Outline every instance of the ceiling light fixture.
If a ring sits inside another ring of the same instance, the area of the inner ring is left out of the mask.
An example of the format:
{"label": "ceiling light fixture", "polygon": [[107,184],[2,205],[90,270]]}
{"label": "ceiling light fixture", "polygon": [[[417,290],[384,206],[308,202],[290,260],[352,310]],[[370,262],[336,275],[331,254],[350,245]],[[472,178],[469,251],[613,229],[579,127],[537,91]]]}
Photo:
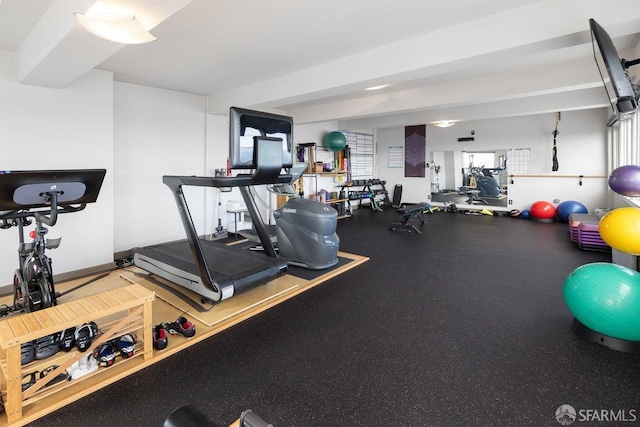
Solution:
{"label": "ceiling light fixture", "polygon": [[453,126],[455,123],[454,121],[450,121],[444,120],[446,121],[440,121],[432,122],[433,125],[437,127],[445,128]]}
{"label": "ceiling light fixture", "polygon": [[112,15],[104,15],[97,17],[88,16],[80,13],[75,13],[76,18],[83,27],[93,34],[104,39],[119,43],[128,44],[140,44],[150,42],[158,39],[148,32],[141,22],[135,16]]}
{"label": "ceiling light fixture", "polygon": [[366,88],[364,89],[368,91],[373,91],[382,89],[387,87],[391,84],[384,84],[382,85],[374,86]]}

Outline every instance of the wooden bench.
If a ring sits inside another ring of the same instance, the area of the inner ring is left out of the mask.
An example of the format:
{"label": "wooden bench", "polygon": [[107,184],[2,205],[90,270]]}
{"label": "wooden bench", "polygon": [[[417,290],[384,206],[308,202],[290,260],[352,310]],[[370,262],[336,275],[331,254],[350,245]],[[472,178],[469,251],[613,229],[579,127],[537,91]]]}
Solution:
{"label": "wooden bench", "polygon": [[[125,333],[142,329],[141,343],[144,360],[153,357],[152,334],[152,304],[156,293],[136,284],[129,286],[86,297],[73,301],[30,313],[23,313],[0,320],[0,366],[2,374],[0,388],[4,401],[6,416],[10,425],[22,418],[22,406],[30,400],[37,400],[39,393],[48,381],[63,372],[75,362],[90,353],[74,350],[55,358],[57,368],[22,392],[22,378],[25,373],[32,372],[40,366],[51,365],[46,359],[21,365],[21,344],[54,334],[72,327],[78,327],[85,323],[93,321],[100,325],[102,321],[114,316],[117,320],[105,323],[101,333],[94,339],[95,343],[108,341]],[[47,387],[47,397],[68,385],[82,381],[85,377]],[[79,393],[78,398],[85,394]]]}

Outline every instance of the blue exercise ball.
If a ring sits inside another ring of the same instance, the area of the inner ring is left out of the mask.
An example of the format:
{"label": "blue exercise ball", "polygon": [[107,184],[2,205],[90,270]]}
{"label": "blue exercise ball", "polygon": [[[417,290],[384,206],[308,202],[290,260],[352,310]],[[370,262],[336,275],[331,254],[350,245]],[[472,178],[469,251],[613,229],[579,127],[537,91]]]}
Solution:
{"label": "blue exercise ball", "polygon": [[577,320],[590,329],[604,335],[623,340],[634,341],[640,341],[640,285],[640,273],[632,269],[620,265],[603,262],[597,262],[584,265],[575,269],[565,280],[563,287],[563,294],[566,305]]}
{"label": "blue exercise ball", "polygon": [[564,201],[557,205],[556,210],[556,215],[560,221],[565,222],[569,222],[569,216],[573,213],[579,213],[588,214],[588,209],[582,203],[575,201],[567,200],[569,201]]}
{"label": "blue exercise ball", "polygon": [[330,151],[339,151],[346,147],[346,138],[344,134],[338,131],[333,131],[326,134],[323,139],[323,145]]}
{"label": "blue exercise ball", "polygon": [[520,217],[524,218],[525,219],[529,219],[531,216],[531,214],[529,210],[522,210],[520,213]]}
{"label": "blue exercise ball", "polygon": [[618,194],[629,197],[636,197],[640,196],[640,166],[636,165],[626,165],[614,169],[610,174],[608,182],[611,189]]}

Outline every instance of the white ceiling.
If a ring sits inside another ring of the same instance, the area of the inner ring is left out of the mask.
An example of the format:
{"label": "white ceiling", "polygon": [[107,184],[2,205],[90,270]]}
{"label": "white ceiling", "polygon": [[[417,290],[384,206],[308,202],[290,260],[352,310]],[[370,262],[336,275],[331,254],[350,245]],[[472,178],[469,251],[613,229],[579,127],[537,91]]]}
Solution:
{"label": "white ceiling", "polygon": [[[297,123],[339,120],[370,127],[383,127],[437,120],[466,120],[601,107],[607,102],[593,58],[588,21],[592,17],[610,33],[621,55],[631,60],[640,55],[634,52],[640,38],[640,0],[625,0],[355,0],[1,0],[0,5],[0,49],[15,53],[16,78],[19,83],[61,88],[93,68],[114,72],[115,80],[208,96],[209,113],[225,115],[230,105],[267,110],[281,110],[293,116]],[[125,46],[99,39],[78,26],[72,14],[106,4],[129,8],[158,39],[148,44]],[[366,92],[364,88],[382,83],[391,85],[382,91]]]}

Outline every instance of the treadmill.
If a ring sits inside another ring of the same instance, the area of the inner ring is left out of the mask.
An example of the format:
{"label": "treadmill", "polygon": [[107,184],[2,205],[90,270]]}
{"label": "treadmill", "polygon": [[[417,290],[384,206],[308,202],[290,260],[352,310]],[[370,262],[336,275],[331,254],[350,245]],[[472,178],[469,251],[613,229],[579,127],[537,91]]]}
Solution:
{"label": "treadmill", "polygon": [[[280,155],[274,157],[267,155],[270,147],[280,149],[281,142],[273,144],[268,140],[264,145],[264,153],[258,150],[257,166],[253,174],[242,174],[231,177],[163,176],[163,183],[169,187],[173,194],[187,236],[186,240],[142,248],[135,253],[133,259],[135,265],[149,272],[190,290],[215,303],[231,297],[238,293],[268,282],[285,274],[288,268],[286,260],[278,256],[263,222],[259,220],[260,216],[250,190],[250,186],[264,184],[282,184],[291,182],[291,175],[280,173],[283,167]],[[203,239],[198,236],[183,191],[183,186],[199,186],[223,188],[238,187],[251,217],[255,219],[254,225],[265,252],[256,252]]]}

